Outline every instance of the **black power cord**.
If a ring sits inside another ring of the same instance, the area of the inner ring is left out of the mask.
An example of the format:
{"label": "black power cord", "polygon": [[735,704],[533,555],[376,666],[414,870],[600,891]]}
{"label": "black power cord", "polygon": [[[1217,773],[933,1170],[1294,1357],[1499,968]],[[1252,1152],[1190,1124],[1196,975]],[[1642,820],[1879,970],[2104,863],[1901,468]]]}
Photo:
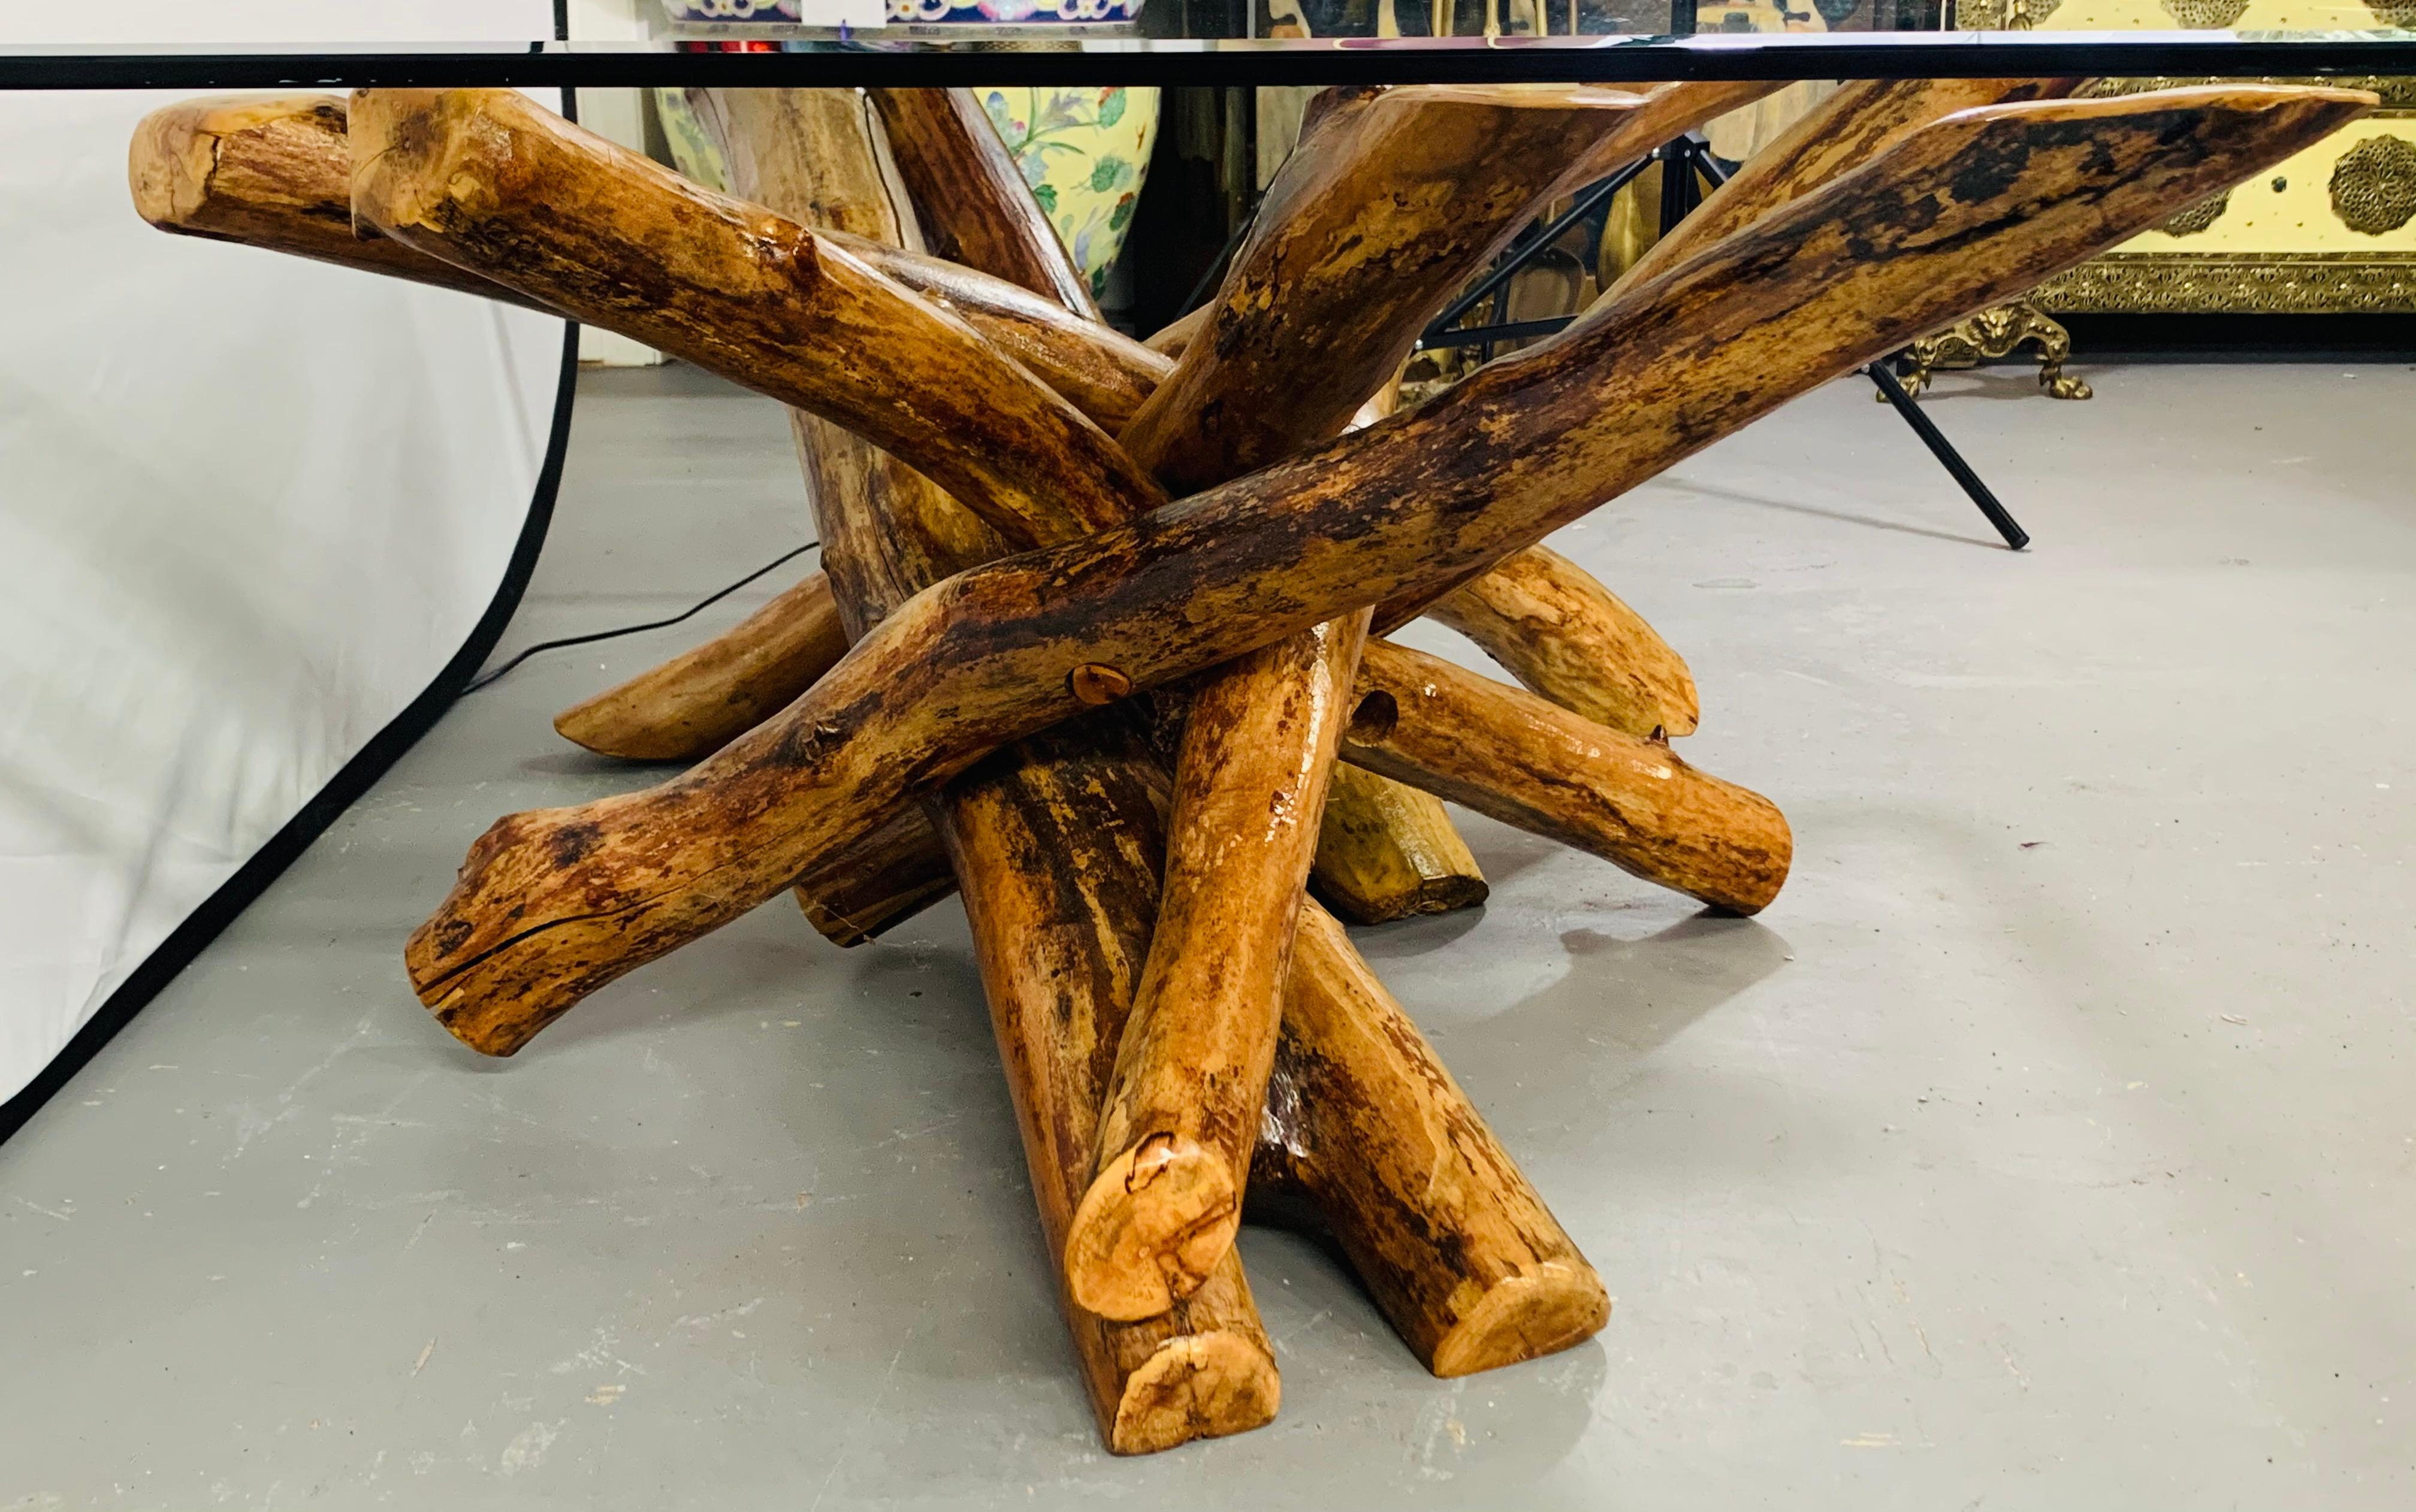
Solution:
{"label": "black power cord", "polygon": [[609,639],[678,624],[804,553],[817,548],[821,544],[817,539],[792,549],[671,618],[587,634],[540,642],[524,649],[499,666],[474,679],[461,691],[465,696],[490,685],[535,655],[544,651]]}

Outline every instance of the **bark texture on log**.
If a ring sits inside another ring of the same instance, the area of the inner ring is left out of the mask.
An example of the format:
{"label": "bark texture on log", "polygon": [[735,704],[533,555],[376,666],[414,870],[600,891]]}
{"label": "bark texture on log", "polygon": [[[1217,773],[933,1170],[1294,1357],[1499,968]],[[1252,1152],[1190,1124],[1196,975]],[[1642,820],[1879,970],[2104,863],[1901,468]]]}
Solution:
{"label": "bark texture on log", "polygon": [[1582,86],[1514,88],[1419,85],[1350,94],[1328,106],[1270,186],[1205,317],[1205,325],[1121,437],[1138,460],[1177,494],[1215,485],[1335,434],[1408,356],[1424,323],[1557,192],[1776,86],[1766,83],[1679,83],[1639,95]]}
{"label": "bark texture on log", "polygon": [[1085,278],[1024,183],[1019,170],[969,88],[881,88],[868,92],[887,128],[889,144],[932,248],[940,256],[1016,283],[1095,322],[1100,318]]}
{"label": "bark texture on log", "polygon": [[1644,620],[1573,561],[1539,545],[1506,559],[1493,570],[1435,603],[1427,615],[1468,636],[1529,690],[1596,723],[1639,736],[1692,734],[1698,726],[1699,704],[1695,682],[1684,660]]}
{"label": "bark texture on log", "polygon": [[405,954],[422,998],[470,1043],[508,1051],[587,991],[751,907],[906,798],[964,770],[980,753],[1080,711],[1067,681],[1077,666],[1106,664],[1141,688],[1213,665],[1381,597],[1414,613],[1435,595],[1804,391],[1893,350],[1917,334],[2016,292],[2302,148],[2372,108],[2371,94],[2241,85],[1971,110],[1920,129],[1875,159],[1593,313],[1553,340],[1488,367],[1425,405],[1121,529],[987,565],[933,587],[867,637],[804,698],[692,771],[649,792],[505,817],[474,846],[455,889]]}
{"label": "bark texture on log", "polygon": [[1638,876],[1746,915],[1765,907],[1784,883],[1791,858],[1791,837],[1783,815],[1768,799],[1689,767],[1662,741],[1627,735],[1427,654],[1379,640],[1365,649],[1359,702],[1346,735],[1351,761],[1452,800],[1490,816],[1600,856]]}
{"label": "bark texture on log", "polygon": [[1582,1342],[1606,1323],[1611,1306],[1597,1276],[1415,1027],[1357,954],[1335,919],[1312,904],[1303,908],[1287,995],[1285,1023],[1250,1190],[1276,1201],[1297,1192],[1313,1205],[1395,1330],[1434,1374],[1450,1378],[1538,1357]]}
{"label": "bark texture on log", "polygon": [[1245,656],[1204,682],[1192,699],[1176,769],[1164,884],[1144,972],[1100,1115],[1093,1178],[1075,1217],[1064,1265],[1080,1304],[1108,1317],[1148,1318],[1196,1289],[1231,1249],[1275,1045],[1292,933],[1364,637],[1365,615],[1355,615]]}
{"label": "bark texture on log", "polygon": [[1437,797],[1354,765],[1337,765],[1332,775],[1311,880],[1318,898],[1351,922],[1370,924],[1481,906],[1490,891],[1477,862]]}
{"label": "bark texture on log", "polygon": [[324,94],[192,99],[163,107],[143,118],[132,134],[128,158],[129,184],[136,211],[163,232],[244,244],[539,308],[537,302],[435,258],[381,236],[356,237],[350,193],[351,161],[345,99]]}
{"label": "bark texture on log", "polygon": [[787,217],[703,188],[506,90],[378,90],[357,93],[352,105],[355,209],[392,237],[514,288],[578,318],[616,330],[851,429],[915,468],[996,526],[1030,539],[1034,519],[1070,512],[1093,527],[1122,521],[1164,495],[1096,426],[974,331]]}
{"label": "bark texture on log", "polygon": [[1959,111],[2006,103],[2067,97],[2081,81],[2076,79],[1916,80],[1847,81],[1742,166],[1671,232],[1655,243],[1621,277],[1620,285],[1649,280],[1721,239],[1744,230],[1763,216],[1868,161],[1918,128]]}
{"label": "bark texture on log", "polygon": [[717,749],[784,708],[841,657],[849,644],[825,575],[818,572],[769,601],[735,627],[672,660],[561,712],[553,721],[557,733],[589,750],[631,760],[677,761]]}

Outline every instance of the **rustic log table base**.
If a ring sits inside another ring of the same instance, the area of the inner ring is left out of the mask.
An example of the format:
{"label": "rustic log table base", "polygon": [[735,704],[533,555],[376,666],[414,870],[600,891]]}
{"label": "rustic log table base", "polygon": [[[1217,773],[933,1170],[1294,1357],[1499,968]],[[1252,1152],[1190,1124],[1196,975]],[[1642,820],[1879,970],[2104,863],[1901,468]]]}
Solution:
{"label": "rustic log table base", "polygon": [[[1214,298],[1145,346],[1109,331],[977,108],[949,92],[696,92],[737,182],[698,187],[503,91],[407,89],[172,106],[137,127],[129,161],[136,208],[156,225],[553,309],[642,339],[788,403],[828,566],[696,650],[561,713],[561,734],[608,756],[699,763],[652,791],[498,820],[405,952],[412,982],[445,1028],[482,1052],[511,1055],[589,991],[786,891],[831,941],[853,946],[956,891],[966,908],[1076,1357],[1110,1448],[1140,1453],[1264,1424],[1280,1404],[1277,1366],[1232,1245],[1246,1212],[1328,1235],[1412,1353],[1439,1376],[1506,1366],[1578,1343],[1604,1325],[1609,1304],[1596,1274],[1316,895],[1356,922],[1476,904],[1486,887],[1439,798],[1556,839],[1714,906],[1750,914],[1779,893],[1793,838],[1768,799],[1689,766],[1670,749],[1701,717],[1692,673],[1645,621],[1540,538],[1804,390],[1980,310],[2288,156],[2374,106],[2356,91],[2232,84],[2076,102],[2062,80],[1851,84],[1737,175],[1566,332],[1397,415],[1387,387],[1420,329],[1552,201],[1774,85],[1408,87],[1322,96]],[[1428,611],[1492,656],[1517,687],[1396,646],[1386,633]]]}

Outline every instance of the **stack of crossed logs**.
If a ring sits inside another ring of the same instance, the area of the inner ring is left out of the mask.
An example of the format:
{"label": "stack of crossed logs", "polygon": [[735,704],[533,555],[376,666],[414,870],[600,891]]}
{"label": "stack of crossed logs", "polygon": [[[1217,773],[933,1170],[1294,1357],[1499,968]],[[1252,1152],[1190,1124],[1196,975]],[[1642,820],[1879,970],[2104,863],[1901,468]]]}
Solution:
{"label": "stack of crossed logs", "polygon": [[[1591,1336],[1609,1311],[1595,1274],[1323,906],[1360,921],[1474,902],[1485,887],[1437,798],[1562,841],[1718,907],[1751,913],[1780,888],[1791,843],[1775,807],[1670,753],[1698,714],[1691,678],[1650,628],[1539,539],[1796,395],[1986,307],[2303,148],[2376,103],[2348,90],[2227,85],[2074,101],[2066,80],[1852,83],[1748,165],[1566,331],[1396,415],[1381,402],[1425,322],[1554,199],[1774,86],[1402,88],[1326,93],[1211,304],[1144,346],[1107,329],[1004,151],[960,91],[698,92],[742,199],[698,186],[505,92],[415,90],[184,104],[141,125],[130,165],[138,207],[153,223],[536,306],[629,335],[791,405],[826,568],[717,640],[563,713],[556,727],[599,753],[697,764],[651,790],[498,820],[405,953],[419,996],[465,1043],[508,1055],[588,992],[790,889],[825,936],[853,945],[956,890],[964,900],[1075,1352],[1110,1445],[1135,1453],[1261,1425],[1277,1409],[1276,1368],[1232,1245],[1245,1206],[1327,1235],[1405,1342],[1439,1376],[1529,1360]],[[1460,629],[1526,686],[1515,689],[1381,638],[1421,613]]]}

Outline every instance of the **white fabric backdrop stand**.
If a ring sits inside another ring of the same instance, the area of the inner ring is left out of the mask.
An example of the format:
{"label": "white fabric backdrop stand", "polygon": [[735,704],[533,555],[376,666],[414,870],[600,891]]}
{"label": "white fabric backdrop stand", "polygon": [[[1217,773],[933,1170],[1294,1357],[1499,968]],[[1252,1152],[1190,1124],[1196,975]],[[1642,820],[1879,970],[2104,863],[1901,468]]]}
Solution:
{"label": "white fabric backdrop stand", "polygon": [[[7,1134],[431,723],[494,643],[535,561],[566,436],[576,328],[531,312],[236,247],[163,235],[135,217],[126,186],[125,147],[133,123],[170,96],[57,93],[0,96],[0,1136]],[[0,22],[0,38],[176,40],[486,38],[551,36],[549,0],[447,0],[406,6],[188,1]]]}

